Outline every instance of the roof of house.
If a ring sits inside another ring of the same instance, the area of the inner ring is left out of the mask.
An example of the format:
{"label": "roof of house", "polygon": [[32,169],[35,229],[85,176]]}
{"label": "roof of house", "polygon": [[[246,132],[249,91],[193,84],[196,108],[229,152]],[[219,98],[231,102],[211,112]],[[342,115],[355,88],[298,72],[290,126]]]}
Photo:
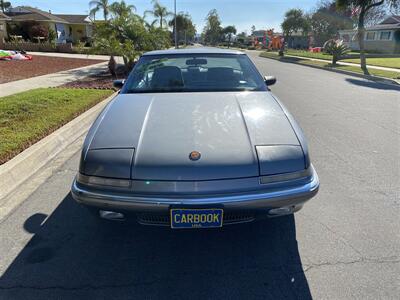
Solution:
{"label": "roof of house", "polygon": [[366,28],[366,30],[387,30],[396,29],[400,29],[400,23],[396,24],[380,24]]}
{"label": "roof of house", "polygon": [[392,15],[380,23],[376,25],[366,28],[368,30],[373,30],[392,29],[400,29],[400,16],[394,15]]}
{"label": "roof of house", "polygon": [[39,9],[26,6],[20,6],[11,9],[7,14],[9,18],[14,21],[50,21],[58,23],[77,24],[83,24],[90,23],[86,19],[89,15],[80,15],[58,14],[51,14],[50,12],[46,12]]}
{"label": "roof of house", "polygon": [[[368,31],[379,30],[393,30],[400,29],[400,16],[394,15],[385,19],[385,20],[378,24],[373,26],[367,27],[364,29]],[[348,30],[339,30],[340,33],[348,33],[357,31],[357,29],[352,29]]]}
{"label": "roof of house", "polygon": [[396,24],[400,23],[400,15],[395,15],[391,16],[387,18],[379,24]]}
{"label": "roof of house", "polygon": [[26,6],[21,6],[13,8],[6,14],[14,21],[51,21],[59,23],[68,23],[67,21],[58,17],[57,16],[39,9]]}
{"label": "roof of house", "polygon": [[79,15],[61,14],[56,14],[54,15],[72,24],[82,24],[91,23],[85,19],[89,18],[88,17],[88,15]]}
{"label": "roof of house", "polygon": [[10,18],[6,15],[4,13],[0,12],[0,20],[9,20]]}

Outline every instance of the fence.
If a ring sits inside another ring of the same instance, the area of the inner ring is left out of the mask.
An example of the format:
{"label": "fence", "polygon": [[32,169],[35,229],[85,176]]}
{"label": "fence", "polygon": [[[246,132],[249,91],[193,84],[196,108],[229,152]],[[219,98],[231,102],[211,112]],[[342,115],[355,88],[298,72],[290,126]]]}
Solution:
{"label": "fence", "polygon": [[46,43],[48,42],[43,43],[21,42],[2,42],[0,39],[0,49],[7,50],[27,51],[44,52],[56,52],[71,53],[73,52],[73,48],[71,43],[62,44]]}

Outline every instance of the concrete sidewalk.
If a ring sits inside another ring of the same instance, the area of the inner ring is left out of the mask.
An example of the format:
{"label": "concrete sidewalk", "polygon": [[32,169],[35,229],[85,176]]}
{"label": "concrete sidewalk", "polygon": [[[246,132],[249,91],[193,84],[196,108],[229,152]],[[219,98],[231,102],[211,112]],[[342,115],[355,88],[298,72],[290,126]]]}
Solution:
{"label": "concrete sidewalk", "polygon": [[6,83],[0,84],[0,97],[6,96],[25,91],[38,88],[55,87],[69,82],[78,80],[90,75],[98,73],[107,70],[107,62],[103,62],[101,63],[95,64],[88,66],[59,72],[25,79],[10,82]]}
{"label": "concrete sidewalk", "polygon": [[[87,59],[100,60],[104,60],[108,61],[110,57],[111,56],[105,55],[95,55],[68,53],[47,52],[29,52],[30,55],[37,56],[44,56],[57,57],[72,58]],[[118,64],[123,64],[123,58],[120,56],[115,56],[115,59]]]}

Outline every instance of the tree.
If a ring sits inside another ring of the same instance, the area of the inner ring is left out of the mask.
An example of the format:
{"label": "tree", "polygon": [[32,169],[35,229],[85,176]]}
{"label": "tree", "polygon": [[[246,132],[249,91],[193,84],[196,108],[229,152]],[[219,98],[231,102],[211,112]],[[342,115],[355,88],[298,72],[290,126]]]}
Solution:
{"label": "tree", "polygon": [[107,20],[108,18],[110,7],[108,0],[93,0],[89,2],[89,6],[91,7],[90,14],[91,15],[95,16],[96,13],[101,10],[103,11],[103,14],[104,20]]}
{"label": "tree", "polygon": [[286,38],[290,37],[293,33],[301,30],[303,34],[307,33],[309,29],[309,23],[302,10],[300,9],[289,9],[285,14],[285,18],[282,24],[281,25],[283,32]]}
{"label": "tree", "polygon": [[169,12],[166,7],[161,5],[158,1],[159,0],[152,0],[153,6],[153,10],[149,10],[145,11],[145,16],[148,14],[150,14],[154,16],[159,22],[160,26],[160,28],[163,28],[163,25],[166,25],[166,18],[173,15],[173,13]]}
{"label": "tree", "polygon": [[246,42],[247,38],[247,33],[243,31],[244,32],[239,33],[237,36],[237,42],[241,43],[239,44],[244,44]]}
{"label": "tree", "polygon": [[339,30],[348,29],[352,29],[354,26],[354,22],[351,17],[351,10],[340,10],[338,9],[334,0],[326,1],[321,2],[314,12],[309,15],[308,18],[310,24],[314,39],[314,44],[318,46],[322,46],[327,40],[334,39],[337,35]]}
{"label": "tree", "polygon": [[115,65],[114,56],[118,55],[122,56],[125,66],[126,72],[129,72],[132,68],[136,59],[145,51],[168,48],[170,45],[170,36],[168,31],[152,26],[148,26],[142,17],[133,13],[134,6],[126,5],[122,0],[118,5],[113,4],[108,8],[112,16],[107,22],[99,22],[95,24],[93,39],[93,52],[98,51],[106,52],[110,57],[109,66],[111,74],[115,75]]}
{"label": "tree", "polygon": [[97,13],[100,9],[97,7],[92,8],[89,12],[90,19],[91,18],[92,18],[94,22],[96,19],[96,15]]}
{"label": "tree", "polygon": [[256,30],[256,26],[254,25],[252,25],[251,28],[251,34],[253,35]]}
{"label": "tree", "polygon": [[208,14],[206,18],[206,24],[203,31],[204,40],[206,44],[216,45],[221,41],[222,33],[221,21],[217,12],[214,8]]}
{"label": "tree", "polygon": [[367,68],[365,52],[365,44],[364,40],[365,30],[365,18],[367,13],[372,9],[380,6],[386,3],[389,7],[398,8],[399,6],[399,0],[336,0],[337,6],[342,9],[352,9],[353,15],[357,16],[357,32],[358,40],[360,48],[360,56],[361,68],[366,76],[370,74]]}
{"label": "tree", "polygon": [[112,17],[127,18],[136,10],[136,7],[133,5],[127,5],[124,0],[120,1],[122,2],[116,2],[112,3],[109,7],[109,12],[114,16]]}
{"label": "tree", "polygon": [[10,2],[2,0],[0,0],[0,7],[3,13],[7,10],[11,8],[12,7]]}
{"label": "tree", "polygon": [[[177,29],[178,41],[180,40],[184,40],[186,45],[187,44],[187,40],[193,40],[196,33],[195,25],[193,23],[190,15],[187,13],[180,12],[176,17],[176,25]],[[175,32],[175,28],[174,26],[175,22],[175,18],[174,18],[169,22],[169,26],[173,27],[173,35]]]}
{"label": "tree", "polygon": [[236,26],[231,25],[229,26],[228,26],[223,29],[223,33],[228,36],[228,49],[229,47],[231,42],[232,36],[233,35],[237,33],[237,31],[235,27]]}
{"label": "tree", "polygon": [[365,21],[364,19],[365,26],[373,26],[381,22],[389,15],[399,15],[400,13],[400,6],[393,6],[390,1],[385,1],[382,5],[376,6],[370,9],[365,15]]}

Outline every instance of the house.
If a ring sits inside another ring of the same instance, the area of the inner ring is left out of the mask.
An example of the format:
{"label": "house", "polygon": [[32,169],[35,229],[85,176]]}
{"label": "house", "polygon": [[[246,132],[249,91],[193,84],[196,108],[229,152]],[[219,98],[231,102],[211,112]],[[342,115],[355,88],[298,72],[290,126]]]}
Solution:
{"label": "house", "polygon": [[46,12],[39,9],[26,6],[18,6],[20,7],[11,8],[6,14],[8,18],[7,23],[21,26],[25,22],[34,22],[48,26],[48,28],[54,30],[57,36],[57,43],[61,44],[64,43],[76,43],[80,41],[88,41],[92,36],[92,31],[93,25],[87,15],[77,15],[53,14],[50,12]]}
{"label": "house", "polygon": [[285,42],[288,48],[301,49],[308,49],[310,44],[310,38],[308,34],[302,32],[304,31],[301,30],[297,30],[299,31],[294,31],[291,35],[285,38]]}
{"label": "house", "polygon": [[[377,25],[366,28],[364,38],[365,46],[365,50],[373,52],[384,53],[400,53],[400,16],[392,16],[387,18],[382,22]],[[360,49],[358,41],[357,28],[352,30],[343,30],[339,31],[339,36],[350,49],[358,51]]]}
{"label": "house", "polygon": [[9,17],[1,12],[0,13],[0,42],[3,42],[4,40],[7,36],[7,30],[6,21],[9,21],[10,19]]}

